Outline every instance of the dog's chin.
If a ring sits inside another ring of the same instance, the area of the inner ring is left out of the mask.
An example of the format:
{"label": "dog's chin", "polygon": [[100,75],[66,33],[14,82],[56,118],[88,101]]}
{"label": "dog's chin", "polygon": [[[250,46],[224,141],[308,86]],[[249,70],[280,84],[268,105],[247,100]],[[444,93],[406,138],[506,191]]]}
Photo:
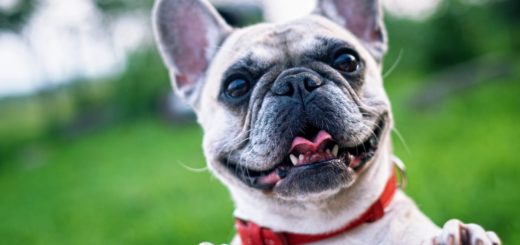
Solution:
{"label": "dog's chin", "polygon": [[320,163],[308,164],[310,165],[295,168],[286,176],[275,185],[272,190],[272,193],[283,199],[312,199],[319,198],[319,199],[336,194],[341,189],[346,188],[353,184],[356,178],[356,171],[348,167],[345,163],[338,159],[336,159],[329,161]]}
{"label": "dog's chin", "polygon": [[[225,168],[226,172],[230,174],[228,177],[240,180],[250,188],[256,189],[267,195],[275,196],[284,199],[299,199],[322,198],[338,193],[342,189],[347,188],[353,184],[360,172],[373,162],[381,142],[381,138],[386,128],[386,122],[385,118],[381,118],[377,123],[371,135],[364,142],[352,147],[340,146],[331,138],[327,137],[326,140],[322,140],[318,148],[311,154],[298,154],[298,147],[292,151],[290,150],[288,156],[281,162],[267,170],[259,171],[247,168],[247,167],[224,160],[219,161]],[[320,138],[319,135],[314,138]],[[305,146],[299,148],[305,148]]]}

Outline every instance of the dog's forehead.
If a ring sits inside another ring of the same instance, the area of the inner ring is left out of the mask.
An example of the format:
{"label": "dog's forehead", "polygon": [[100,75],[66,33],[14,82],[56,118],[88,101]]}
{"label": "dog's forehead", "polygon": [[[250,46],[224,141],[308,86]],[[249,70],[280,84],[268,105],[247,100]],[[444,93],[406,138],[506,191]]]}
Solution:
{"label": "dog's forehead", "polygon": [[358,41],[352,34],[328,20],[317,16],[313,16],[284,23],[272,23],[255,25],[241,30],[237,32],[230,42],[229,47],[233,51],[230,59],[235,60],[245,58],[245,56],[260,60],[277,60],[291,58],[287,56],[303,54],[321,45],[322,40],[328,38],[341,39],[353,46],[359,45]]}

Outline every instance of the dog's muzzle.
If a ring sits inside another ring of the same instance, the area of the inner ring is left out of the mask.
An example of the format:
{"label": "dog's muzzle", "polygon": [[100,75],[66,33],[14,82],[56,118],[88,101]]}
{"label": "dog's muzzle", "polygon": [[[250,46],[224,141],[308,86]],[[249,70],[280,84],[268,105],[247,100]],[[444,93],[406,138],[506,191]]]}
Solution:
{"label": "dog's muzzle", "polygon": [[370,137],[357,146],[351,147],[346,147],[340,146],[326,130],[310,127],[305,129],[302,134],[295,137],[287,154],[283,161],[277,164],[273,168],[263,171],[258,171],[246,168],[238,163],[233,163],[223,160],[223,162],[234,175],[248,185],[258,189],[269,190],[289,179],[306,178],[317,175],[332,174],[339,171],[346,171],[350,169],[358,172],[375,154],[378,148],[381,136],[386,126],[385,117],[381,117],[375,127]]}

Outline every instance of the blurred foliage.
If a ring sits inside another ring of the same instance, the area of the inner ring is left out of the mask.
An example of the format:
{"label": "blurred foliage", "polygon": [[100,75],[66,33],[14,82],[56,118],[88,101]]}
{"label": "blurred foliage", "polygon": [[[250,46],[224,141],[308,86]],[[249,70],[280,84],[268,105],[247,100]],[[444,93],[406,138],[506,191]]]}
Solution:
{"label": "blurred foliage", "polygon": [[[35,96],[0,99],[0,113],[4,119],[0,121],[0,164],[19,148],[25,144],[38,139],[66,137],[73,135],[78,135],[116,123],[134,118],[140,118],[159,114],[162,102],[171,89],[167,72],[154,49],[148,48],[134,54],[128,59],[127,70],[120,76],[100,81],[87,81],[79,80],[54,88],[50,91],[41,91]],[[14,131],[12,127],[17,127]]]}
{"label": "blurred foliage", "polygon": [[0,8],[0,30],[7,30],[17,32],[25,25],[37,8],[37,0],[19,0],[14,7],[10,9],[6,9]]}
{"label": "blurred foliage", "polygon": [[[120,122],[144,117],[155,116],[163,117],[166,98],[171,90],[168,74],[155,48],[148,43],[139,50],[128,57],[125,72],[118,76],[98,81],[78,80],[57,87],[53,86],[37,92],[35,96],[16,98],[0,99],[0,113],[9,117],[9,120],[0,121],[0,157],[0,163],[26,143],[39,139],[62,137],[77,135]],[[120,0],[96,0],[95,4],[106,17],[136,10],[149,10],[153,1],[146,1],[140,2]],[[261,12],[252,6],[246,6],[244,10],[247,15],[234,12],[232,6],[222,6],[222,10],[235,26],[241,26],[260,21]],[[22,112],[17,109],[26,107],[32,109]],[[9,127],[18,125],[19,130],[13,130]],[[105,19],[110,22],[110,17]]]}
{"label": "blurred foliage", "polygon": [[216,5],[217,10],[222,17],[226,20],[226,22],[232,26],[238,27],[242,27],[260,22],[262,21],[263,17],[262,9],[258,5],[245,4],[241,4],[237,2],[229,5]]}
{"label": "blurred foliage", "polygon": [[427,72],[437,71],[490,53],[510,58],[517,58],[520,53],[520,20],[516,17],[509,17],[510,9],[518,5],[518,1],[490,1],[485,4],[464,4],[462,0],[449,0],[443,1],[437,12],[431,18],[417,22],[400,19],[387,15],[386,20],[391,49],[386,58],[385,67],[390,67],[402,51],[404,57],[398,65]]}
{"label": "blurred foliage", "polygon": [[125,13],[134,10],[138,10],[151,9],[154,1],[148,0],[144,1],[124,0],[93,0],[93,2],[97,8],[103,12],[103,13],[111,15],[116,14]]}
{"label": "blurred foliage", "polygon": [[163,64],[161,59],[154,50],[147,49],[147,51],[138,53],[129,60],[127,70],[113,85],[113,102],[120,107],[121,112],[127,117],[142,116],[151,113],[157,113],[160,101],[171,89],[169,81],[169,77]]}

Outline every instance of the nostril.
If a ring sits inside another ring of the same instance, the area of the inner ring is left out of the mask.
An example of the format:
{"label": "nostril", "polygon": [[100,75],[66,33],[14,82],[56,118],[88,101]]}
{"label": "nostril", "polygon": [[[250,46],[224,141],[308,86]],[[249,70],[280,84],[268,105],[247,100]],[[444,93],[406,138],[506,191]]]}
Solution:
{"label": "nostril", "polygon": [[312,77],[306,77],[304,80],[304,85],[306,90],[310,92],[317,88],[321,86],[322,84],[321,80],[317,79],[313,79]]}
{"label": "nostril", "polygon": [[320,75],[311,70],[304,68],[292,68],[288,70],[283,72],[273,83],[271,90],[274,95],[281,96],[285,96],[299,98],[301,99],[311,93],[317,88],[324,85],[324,81],[320,79]]}
{"label": "nostril", "polygon": [[294,89],[291,82],[286,82],[284,83],[279,84],[279,86],[276,86],[275,91],[274,89],[275,94],[283,96],[292,96],[294,93]]}

